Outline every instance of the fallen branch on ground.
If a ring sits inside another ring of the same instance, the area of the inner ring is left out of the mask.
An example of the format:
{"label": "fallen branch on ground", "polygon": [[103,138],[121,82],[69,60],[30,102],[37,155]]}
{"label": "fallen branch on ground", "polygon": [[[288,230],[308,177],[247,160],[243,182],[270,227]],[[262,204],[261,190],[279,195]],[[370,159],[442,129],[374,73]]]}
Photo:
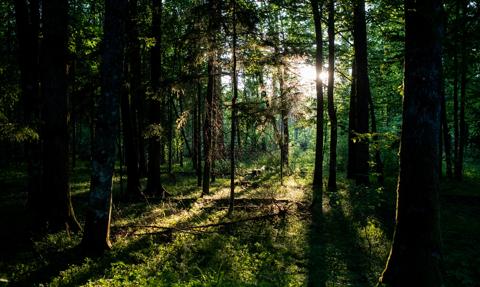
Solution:
{"label": "fallen branch on ground", "polygon": [[[287,209],[282,209],[277,212],[269,214],[252,217],[231,221],[226,222],[222,222],[195,226],[177,227],[156,225],[127,225],[116,227],[120,229],[129,228],[143,228],[162,229],[162,232],[188,232],[194,230],[216,227],[233,225],[246,222],[253,221],[258,221],[280,216],[285,216],[288,214]],[[134,231],[132,234],[136,232]]]}

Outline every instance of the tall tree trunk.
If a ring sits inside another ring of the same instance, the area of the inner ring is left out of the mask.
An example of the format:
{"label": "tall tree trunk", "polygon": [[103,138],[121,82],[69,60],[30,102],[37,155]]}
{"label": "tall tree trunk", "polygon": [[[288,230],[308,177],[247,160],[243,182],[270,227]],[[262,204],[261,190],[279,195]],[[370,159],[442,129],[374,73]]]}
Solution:
{"label": "tall tree trunk", "polygon": [[357,128],[356,127],[356,83],[356,69],[355,60],[352,60],[352,66],[351,79],[352,77],[351,85],[349,107],[349,116],[348,139],[348,151],[347,172],[346,177],[353,180],[356,173],[355,157],[356,155],[356,146],[354,142],[355,135],[354,132]]}
{"label": "tall tree trunk", "polygon": [[458,71],[459,73],[458,64],[458,55],[455,47],[454,62],[454,73],[453,71],[454,76],[453,83],[453,109],[454,141],[454,173],[456,178],[460,170],[458,165],[459,163],[458,159],[459,157],[459,124],[458,113],[459,109],[458,92]]}
{"label": "tall tree trunk", "polygon": [[328,112],[331,125],[330,126],[330,148],[329,167],[328,190],[335,191],[337,187],[336,184],[336,174],[337,160],[336,156],[337,150],[337,117],[334,102],[334,85],[335,51],[334,12],[335,0],[329,0],[328,5],[328,29],[329,51],[329,55],[328,62],[329,60],[328,75],[328,87],[327,91],[328,103]]}
{"label": "tall tree trunk", "polygon": [[441,83],[442,39],[443,30],[442,23],[442,4],[440,0],[427,0],[423,1],[405,0],[405,79],[402,133],[400,147],[400,172],[397,191],[397,217],[392,247],[386,268],[379,280],[389,286],[442,286],[441,266],[442,256],[439,217],[439,182],[438,153],[440,126],[440,110],[442,82]]}
{"label": "tall tree trunk", "polygon": [[152,0],[152,7],[153,12],[152,17],[152,34],[156,41],[154,46],[151,50],[151,83],[153,96],[150,96],[149,103],[149,112],[148,114],[150,127],[157,132],[150,135],[148,149],[148,174],[146,192],[152,195],[158,195],[163,198],[166,194],[161,182],[160,169],[162,153],[162,148],[160,130],[162,119],[161,99],[163,95],[160,85],[161,77],[161,40],[162,32],[161,28],[162,6],[162,0]]}
{"label": "tall tree trunk", "polygon": [[212,158],[213,130],[213,103],[215,96],[215,90],[216,80],[215,82],[216,65],[217,51],[215,34],[218,27],[218,21],[217,17],[219,7],[218,6],[217,0],[209,0],[208,3],[210,14],[208,26],[208,31],[209,35],[208,44],[209,48],[207,70],[208,75],[207,90],[205,98],[205,110],[204,133],[204,160],[203,183],[201,196],[207,195],[209,193],[211,172]]}
{"label": "tall tree trunk", "polygon": [[[448,178],[452,178],[453,175],[452,170],[452,164],[451,145],[451,141],[449,129],[447,119],[446,104],[444,87],[442,85],[441,96],[441,130],[443,134],[443,142],[445,149],[446,174]],[[443,81],[443,70],[442,72],[442,83]],[[440,152],[440,156],[441,158],[441,154]]]}
{"label": "tall tree trunk", "polygon": [[126,21],[127,37],[128,41],[127,46],[127,51],[125,67],[126,77],[129,84],[129,90],[127,89],[122,93],[121,104],[123,135],[123,140],[125,148],[125,152],[127,173],[127,194],[131,197],[138,197],[141,192],[139,164],[139,156],[137,122],[136,112],[141,83],[140,76],[140,50],[138,38],[138,23],[137,0],[130,0],[128,4],[128,16]]}
{"label": "tall tree trunk", "polygon": [[68,13],[68,0],[59,1],[45,0],[43,4],[43,30],[44,40],[42,50],[42,69],[43,73],[42,86],[44,101],[42,114],[44,122],[42,135],[43,139],[43,195],[45,199],[44,208],[50,228],[56,230],[65,228],[69,230],[79,230],[80,226],[75,217],[71,201],[69,179],[69,149],[68,116],[67,73]]}
{"label": "tall tree trunk", "polygon": [[[40,9],[38,1],[31,1],[27,4],[26,0],[19,0],[14,2],[15,6],[16,29],[18,45],[18,59],[20,71],[20,79],[21,99],[24,114],[23,118],[24,124],[29,126],[38,133],[40,133],[40,119],[39,66],[39,13]],[[42,211],[43,205],[42,201],[43,199],[41,190],[42,184],[41,171],[42,173],[41,150],[41,141],[32,139],[25,143],[25,154],[27,165],[27,173],[28,177],[27,188],[28,196],[27,207],[32,217],[32,226],[38,226],[37,221]]]}
{"label": "tall tree trunk", "polygon": [[[466,48],[466,27],[465,20],[462,20],[461,23],[460,47],[461,51],[460,80],[460,100],[459,123],[459,133],[458,152],[458,156],[456,160],[455,178],[458,180],[463,180],[463,166],[464,156],[466,141],[466,132],[465,111],[466,85],[467,81],[466,77],[468,66],[468,60]],[[465,0],[461,1],[462,9],[461,18],[466,20],[466,12],[468,1]]]}
{"label": "tall tree trunk", "polygon": [[173,156],[173,142],[174,138],[173,129],[173,95],[170,91],[168,94],[167,102],[168,108],[167,128],[168,140],[167,138],[168,146],[168,174],[170,175],[172,174]]}
{"label": "tall tree trunk", "polygon": [[102,93],[99,99],[95,114],[96,122],[96,131],[92,164],[91,188],[84,235],[82,241],[82,246],[87,252],[97,254],[111,248],[110,236],[110,227],[112,203],[112,179],[115,161],[115,145],[118,132],[119,120],[119,98],[122,92],[123,76],[125,13],[127,6],[127,0],[105,0],[105,10],[104,33],[101,71],[102,81]]}
{"label": "tall tree trunk", "polygon": [[[369,113],[368,100],[370,96],[370,90],[368,72],[367,47],[366,21],[365,18],[365,0],[354,0],[354,48],[355,52],[356,80],[355,88],[356,94],[355,98],[356,102],[355,106],[356,110],[356,126],[354,130],[355,136],[361,136],[369,132]],[[369,184],[369,145],[366,139],[354,141],[355,149],[355,162],[356,172],[354,177],[357,184]]]}
{"label": "tall tree trunk", "polygon": [[281,155],[282,161],[281,159],[282,168],[286,168],[288,171],[289,159],[289,105],[286,88],[285,87],[285,73],[283,64],[281,64],[279,68],[279,81],[281,105],[281,123],[282,129],[281,133],[282,133]]}
{"label": "tall tree trunk", "polygon": [[[323,4],[319,6],[318,0],[310,0],[311,3],[315,27],[316,47],[316,56],[315,60],[316,72],[316,98],[317,102],[316,127],[316,137],[315,160],[313,179],[313,186],[322,189],[323,173],[323,112],[324,108],[323,99],[323,84],[320,78],[320,76],[323,70],[323,49],[321,13]],[[320,196],[319,201],[321,201],[321,193],[313,196],[315,202],[315,196]]]}
{"label": "tall tree trunk", "polygon": [[207,94],[205,98],[205,110],[204,133],[204,162],[203,181],[202,192],[201,196],[207,195],[209,192],[211,172],[212,153],[211,149],[212,145],[212,116],[213,106],[214,80],[214,56],[209,54],[208,65],[208,73]]}
{"label": "tall tree trunk", "polygon": [[197,160],[196,159],[197,167],[196,165],[197,185],[198,187],[202,186],[202,179],[203,175],[202,170],[202,131],[201,133],[202,125],[202,87],[199,81],[197,84],[197,90],[196,109],[197,111],[196,118],[197,127],[196,125],[195,132],[197,140],[195,145]]}
{"label": "tall tree trunk", "polygon": [[237,34],[236,23],[237,25],[236,16],[236,0],[233,0],[233,19],[232,23],[233,27],[232,55],[232,60],[233,64],[232,71],[232,76],[233,94],[231,107],[232,111],[231,118],[231,125],[230,148],[230,194],[228,214],[230,217],[233,213],[234,208],[235,188],[235,144],[236,132],[237,108],[236,104],[238,96],[238,92],[237,61]]}

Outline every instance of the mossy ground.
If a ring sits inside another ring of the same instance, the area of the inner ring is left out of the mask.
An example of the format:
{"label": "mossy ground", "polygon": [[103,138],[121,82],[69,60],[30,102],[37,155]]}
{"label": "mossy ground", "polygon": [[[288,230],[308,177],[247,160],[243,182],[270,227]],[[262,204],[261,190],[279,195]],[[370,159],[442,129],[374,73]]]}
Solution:
{"label": "mossy ground", "polygon": [[[277,170],[268,170],[257,177],[245,178],[236,186],[237,200],[233,219],[227,217],[229,181],[219,177],[212,186],[210,195],[200,199],[200,191],[192,175],[177,173],[175,180],[165,178],[165,187],[171,195],[167,200],[145,199],[137,202],[115,201],[113,211],[112,234],[114,249],[97,258],[84,257],[76,247],[81,240],[81,233],[68,235],[64,232],[34,236],[25,229],[23,173],[13,167],[1,173],[0,227],[2,231],[0,255],[0,285],[38,286],[42,284],[50,286],[330,286],[374,286],[387,258],[393,231],[396,178],[388,176],[385,187],[358,188],[343,180],[339,184],[337,193],[324,192],[322,213],[312,217],[310,206],[312,194],[310,172],[298,168],[285,178],[282,186]],[[445,180],[442,184],[441,203],[447,286],[477,286],[480,275],[480,249],[477,244],[480,237],[480,182],[478,174],[468,172],[463,183]],[[75,170],[72,184],[73,200],[78,218],[82,221],[88,192],[88,168],[81,166]],[[262,215],[279,213],[286,210],[286,214],[238,223],[195,229],[187,229],[192,226],[235,221]],[[115,198],[122,198],[118,175],[115,179]],[[240,173],[246,173],[253,166],[240,168]],[[172,232],[153,226],[174,227]]]}

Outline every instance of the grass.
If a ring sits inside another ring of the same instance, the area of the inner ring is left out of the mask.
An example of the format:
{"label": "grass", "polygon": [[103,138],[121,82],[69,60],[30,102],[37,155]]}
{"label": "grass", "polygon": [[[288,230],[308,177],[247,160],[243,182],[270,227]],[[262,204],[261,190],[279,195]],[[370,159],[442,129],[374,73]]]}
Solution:
{"label": "grass", "polygon": [[[113,249],[99,258],[86,258],[75,248],[81,240],[81,234],[68,235],[63,232],[35,237],[23,229],[24,176],[19,167],[1,173],[0,227],[9,234],[2,237],[0,259],[0,285],[37,286],[176,286],[374,286],[385,263],[390,246],[394,223],[395,178],[387,178],[385,187],[358,188],[343,180],[339,182],[339,189],[337,193],[324,192],[321,214],[312,214],[310,207],[311,198],[310,175],[297,163],[291,174],[285,177],[282,187],[277,170],[269,170],[257,177],[246,177],[238,184],[236,206],[233,218],[227,218],[229,179],[219,177],[212,186],[210,195],[199,199],[200,189],[196,187],[196,179],[188,175],[177,175],[175,180],[165,178],[165,186],[172,196],[164,201],[152,199],[134,203],[116,200],[114,204],[112,230]],[[475,240],[480,239],[480,193],[480,181],[476,173],[468,173],[464,182],[444,181],[441,189],[442,221],[445,249],[445,265],[447,286],[476,286],[480,273],[480,252]],[[75,170],[72,184],[73,200],[78,218],[82,221],[88,192],[88,168],[81,166]],[[283,216],[273,216],[263,219],[197,229],[187,229],[192,226],[238,221],[261,215],[274,214],[284,210],[288,212]],[[115,177],[114,196],[120,198],[120,177]],[[151,226],[172,227],[174,232]],[[246,173],[249,167],[243,165],[241,171]]]}

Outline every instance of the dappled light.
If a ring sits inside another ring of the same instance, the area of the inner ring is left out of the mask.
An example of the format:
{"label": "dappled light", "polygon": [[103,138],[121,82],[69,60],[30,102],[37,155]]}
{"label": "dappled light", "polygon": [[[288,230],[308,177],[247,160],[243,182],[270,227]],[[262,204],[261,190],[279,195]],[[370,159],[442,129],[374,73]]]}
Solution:
{"label": "dappled light", "polygon": [[479,5],[474,1],[437,0],[415,1],[339,1],[215,0],[193,1],[167,0],[18,0],[0,2],[0,278],[0,286],[160,286],[319,287],[348,286],[405,287],[478,286],[480,259],[480,123],[480,41]]}

